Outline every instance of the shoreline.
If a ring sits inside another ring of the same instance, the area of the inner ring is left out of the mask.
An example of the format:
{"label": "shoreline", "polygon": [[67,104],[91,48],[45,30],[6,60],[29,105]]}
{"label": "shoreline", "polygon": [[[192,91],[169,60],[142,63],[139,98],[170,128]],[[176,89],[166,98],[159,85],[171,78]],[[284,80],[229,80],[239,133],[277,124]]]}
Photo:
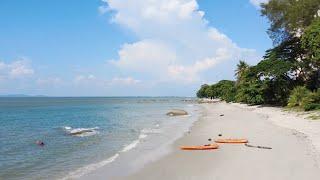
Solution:
{"label": "shoreline", "polygon": [[[83,180],[96,179],[114,179],[120,176],[133,174],[141,170],[145,166],[162,158],[174,151],[172,145],[179,139],[185,136],[189,132],[191,127],[197,122],[203,111],[203,107],[193,102],[192,105],[188,104],[188,115],[174,116],[166,116],[166,126],[161,126],[157,125],[151,129],[145,129],[141,130],[138,139],[133,141],[129,144],[126,145],[114,155],[103,161],[88,165],[75,171],[70,172],[69,175],[61,179],[79,179]],[[158,146],[155,142],[159,142]]]}
{"label": "shoreline", "polygon": [[[173,151],[160,159],[153,162],[149,163],[140,170],[128,176],[114,178],[117,179],[183,179],[224,179],[229,180],[238,178],[243,179],[314,179],[320,177],[319,168],[319,151],[315,151],[314,146],[314,139],[308,140],[303,131],[301,132],[294,128],[287,127],[274,123],[280,121],[286,114],[280,111],[272,111],[266,107],[260,108],[236,104],[227,104],[219,101],[219,103],[205,104],[200,105],[203,109],[198,120],[194,122],[189,131],[172,144]],[[250,143],[254,145],[269,146],[273,148],[272,150],[264,150],[245,147],[244,145],[220,145],[219,150],[207,151],[192,151],[187,152],[179,150],[179,147],[183,145],[194,145],[209,144],[208,138],[217,138],[220,133],[225,137],[248,138]],[[227,115],[220,118],[219,114]],[[275,120],[269,120],[275,117],[278,118]],[[268,113],[274,114],[272,116]]]}

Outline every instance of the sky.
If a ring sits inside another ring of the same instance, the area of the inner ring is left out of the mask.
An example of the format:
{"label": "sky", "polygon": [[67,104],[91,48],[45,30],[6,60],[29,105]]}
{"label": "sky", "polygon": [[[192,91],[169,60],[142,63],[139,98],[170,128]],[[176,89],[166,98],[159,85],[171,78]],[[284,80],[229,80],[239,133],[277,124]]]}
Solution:
{"label": "sky", "polygon": [[0,0],[0,95],[13,94],[43,95],[52,96],[194,96],[200,85],[206,83],[214,83],[224,79],[234,79],[234,70],[239,60],[244,60],[253,66],[260,60],[266,50],[272,47],[272,43],[267,34],[268,21],[260,15],[259,4],[268,0],[120,0],[57,0],[53,1],[31,0]]}

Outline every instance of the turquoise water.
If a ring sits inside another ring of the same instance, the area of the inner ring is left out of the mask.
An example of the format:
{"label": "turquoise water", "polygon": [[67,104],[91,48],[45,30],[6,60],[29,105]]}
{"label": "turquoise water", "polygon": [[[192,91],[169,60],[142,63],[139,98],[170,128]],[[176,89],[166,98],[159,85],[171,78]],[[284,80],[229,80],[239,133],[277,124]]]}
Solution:
{"label": "turquoise water", "polygon": [[[191,125],[195,118],[196,107],[189,102],[185,102],[183,98],[0,98],[0,179],[55,179],[69,177],[79,177],[105,165],[114,163],[122,156],[130,159],[130,151],[134,152],[133,149],[138,148],[145,153],[154,149],[153,143],[156,139],[158,146],[178,137],[177,132],[182,133]],[[175,118],[164,115],[172,108],[186,109],[193,116]],[[38,140],[44,141],[45,145],[41,147],[34,142]]]}

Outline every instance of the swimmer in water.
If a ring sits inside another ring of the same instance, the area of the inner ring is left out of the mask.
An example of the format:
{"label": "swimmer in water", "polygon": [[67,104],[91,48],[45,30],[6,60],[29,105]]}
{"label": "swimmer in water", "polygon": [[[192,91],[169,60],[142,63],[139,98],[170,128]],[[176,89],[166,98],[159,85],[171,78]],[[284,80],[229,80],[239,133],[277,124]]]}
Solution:
{"label": "swimmer in water", "polygon": [[44,146],[45,145],[43,141],[37,140],[36,143],[38,146]]}

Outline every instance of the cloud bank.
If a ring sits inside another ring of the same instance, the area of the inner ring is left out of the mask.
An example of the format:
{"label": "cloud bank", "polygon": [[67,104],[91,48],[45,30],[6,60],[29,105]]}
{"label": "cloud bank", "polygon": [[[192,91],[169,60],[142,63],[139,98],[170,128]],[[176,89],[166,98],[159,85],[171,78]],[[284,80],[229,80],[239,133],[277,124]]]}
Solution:
{"label": "cloud bank", "polygon": [[212,69],[220,63],[228,61],[234,61],[235,63],[240,59],[257,56],[255,50],[243,48],[240,47],[224,34],[214,27],[208,25],[208,21],[204,17],[205,13],[200,10],[196,0],[103,0],[104,5],[99,7],[100,13],[109,12],[113,14],[111,21],[126,28],[135,34],[139,40],[135,42],[124,44],[118,52],[118,58],[109,61],[120,69],[128,73],[136,73],[151,78],[156,81],[163,82],[170,81],[186,83],[193,83],[198,82],[204,79],[202,75],[205,72]]}
{"label": "cloud bank", "polygon": [[32,76],[34,74],[34,70],[31,66],[28,60],[23,59],[19,59],[21,60],[14,61],[10,63],[6,63],[2,61],[0,61],[0,79],[11,79],[24,78]]}
{"label": "cloud bank", "polygon": [[[253,62],[260,57],[255,50],[241,47],[225,34],[205,19],[205,12],[200,10],[197,0],[102,0],[102,6],[98,7],[98,13],[103,14],[108,13],[111,17],[110,22],[119,25],[134,34],[136,41],[123,44],[113,59],[108,59],[108,64],[88,69],[82,72],[70,69],[69,73],[59,74],[60,70],[53,72],[42,70],[40,66],[32,65],[30,61],[22,58],[5,62],[0,60],[0,94],[15,92],[20,93],[63,95],[152,95],[194,95],[195,90],[201,83],[217,81],[223,78],[232,78],[234,68],[237,62],[241,59]],[[249,0],[255,6],[268,0]],[[127,87],[131,87],[128,93]]]}

